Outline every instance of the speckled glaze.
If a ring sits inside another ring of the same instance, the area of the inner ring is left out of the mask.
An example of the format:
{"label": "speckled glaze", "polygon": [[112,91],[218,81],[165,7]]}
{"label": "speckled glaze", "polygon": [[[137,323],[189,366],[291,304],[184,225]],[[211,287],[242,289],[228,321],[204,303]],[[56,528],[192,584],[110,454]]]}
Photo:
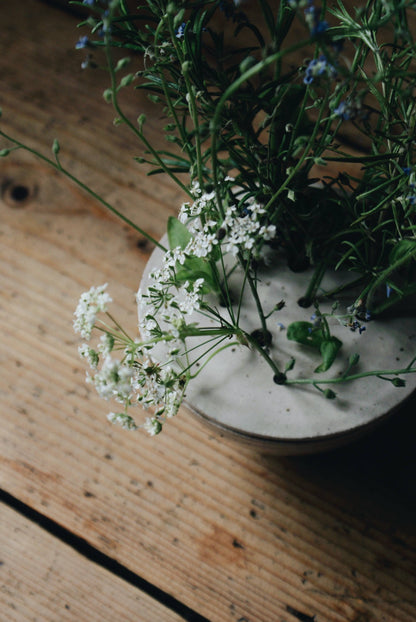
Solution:
{"label": "speckled glaze", "polygon": [[[192,412],[225,435],[255,447],[262,451],[283,455],[311,453],[334,448],[359,437],[391,415],[410,395],[416,387],[416,375],[406,375],[406,387],[394,388],[390,382],[374,377],[332,386],[338,397],[334,400],[325,399],[319,391],[311,385],[279,386],[274,383],[272,371],[263,359],[246,347],[237,346],[224,350],[213,359],[189,385],[185,403]],[[296,364],[289,377],[333,377],[346,369],[350,354],[360,353],[360,361],[354,371],[377,369],[382,370],[408,365],[416,351],[416,321],[414,316],[368,322],[364,333],[353,332],[335,321],[330,331],[342,340],[343,345],[336,362],[329,371],[319,375],[312,372],[320,361],[319,353],[287,340],[285,327],[295,320],[310,320],[311,310],[301,308],[296,302],[304,295],[309,273],[293,273],[283,263],[278,270],[265,269],[258,289],[266,312],[282,299],[286,306],[269,319],[269,329],[273,336],[270,353],[283,369],[289,358],[296,358]],[[241,317],[243,327],[249,331],[259,328],[255,306],[250,297],[243,307]],[[153,253],[142,279],[141,288],[145,289],[150,273],[161,261],[162,253],[157,248]],[[322,284],[323,289],[332,289],[343,275],[333,275]],[[339,300],[340,313],[351,300]],[[233,276],[238,281],[239,274]]]}

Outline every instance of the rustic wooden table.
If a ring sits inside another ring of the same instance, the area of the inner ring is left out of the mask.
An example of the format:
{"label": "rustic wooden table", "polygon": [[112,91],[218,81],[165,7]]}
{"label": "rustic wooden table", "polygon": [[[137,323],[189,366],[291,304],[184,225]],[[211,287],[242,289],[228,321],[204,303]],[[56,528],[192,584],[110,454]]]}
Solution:
{"label": "rustic wooden table", "polygon": [[[384,427],[363,441],[335,453],[299,458],[266,457],[215,435],[183,410],[158,439],[124,431],[107,423],[105,405],[86,384],[72,329],[73,310],[80,293],[94,284],[108,282],[122,320],[133,332],[136,324],[134,295],[151,247],[42,162],[19,151],[0,161],[1,322],[0,373],[1,419],[1,622],[79,622],[171,622],[181,620],[223,622],[410,622],[416,620],[415,400]],[[175,213],[182,199],[175,188],[164,179],[148,178],[130,158],[135,146],[122,128],[112,127],[112,111],[99,98],[107,80],[104,73],[80,71],[80,53],[74,50],[78,18],[62,8],[35,0],[3,1],[0,58],[2,128],[48,154],[54,138],[59,136],[63,160],[70,169],[157,237],[163,233],[167,215]],[[149,110],[149,130],[154,133],[150,104],[139,104]],[[134,112],[139,102],[125,102]]]}

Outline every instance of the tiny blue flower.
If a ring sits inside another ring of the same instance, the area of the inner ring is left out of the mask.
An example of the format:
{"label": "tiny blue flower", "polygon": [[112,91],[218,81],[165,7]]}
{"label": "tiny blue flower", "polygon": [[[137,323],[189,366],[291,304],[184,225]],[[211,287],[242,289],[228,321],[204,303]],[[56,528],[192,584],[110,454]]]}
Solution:
{"label": "tiny blue flower", "polygon": [[372,318],[371,313],[368,311],[366,311],[365,315],[365,319],[366,321],[370,321]]}
{"label": "tiny blue flower", "polygon": [[92,6],[95,4],[95,0],[83,0],[83,4],[85,5]]}
{"label": "tiny blue flower", "polygon": [[335,115],[339,116],[344,120],[348,120],[352,117],[351,116],[350,110],[348,105],[345,101],[341,101],[337,107],[333,111]]}
{"label": "tiny blue flower", "polygon": [[309,84],[313,81],[315,77],[321,76],[325,74],[327,77],[332,78],[336,76],[336,71],[334,67],[329,63],[324,55],[320,55],[319,58],[311,60],[305,70],[305,76],[303,81],[305,84]]}
{"label": "tiny blue flower", "polygon": [[87,36],[82,36],[78,41],[75,46],[76,49],[82,49],[88,47],[90,44],[90,42]]}
{"label": "tiny blue flower", "polygon": [[311,34],[316,35],[323,34],[329,27],[329,23],[325,20],[321,20],[323,21],[318,21],[314,27],[311,31]]}
{"label": "tiny blue flower", "polygon": [[359,333],[359,334],[363,334],[361,333],[364,332],[366,329],[366,327],[361,325],[358,327]]}
{"label": "tiny blue flower", "polygon": [[323,34],[327,30],[329,26],[328,22],[324,20],[320,20],[320,9],[314,6],[315,5],[311,5],[305,9],[305,19],[308,24],[310,31],[313,36]]}
{"label": "tiny blue flower", "polygon": [[392,291],[392,289],[390,285],[388,284],[386,284],[386,297],[389,298],[390,298]]}
{"label": "tiny blue flower", "polygon": [[176,38],[183,38],[185,33],[186,24],[184,21],[176,30],[175,32]]}
{"label": "tiny blue flower", "polygon": [[404,174],[408,176],[409,176],[412,170],[412,168],[410,167],[403,167],[402,169]]}
{"label": "tiny blue flower", "polygon": [[242,210],[241,212],[241,216],[244,217],[248,216],[252,216],[253,212],[252,211],[249,207],[245,206]]}

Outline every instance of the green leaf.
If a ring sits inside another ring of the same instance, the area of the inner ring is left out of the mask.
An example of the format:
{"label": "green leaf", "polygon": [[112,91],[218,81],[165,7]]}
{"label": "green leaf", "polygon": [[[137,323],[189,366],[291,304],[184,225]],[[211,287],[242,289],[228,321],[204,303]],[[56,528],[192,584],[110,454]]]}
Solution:
{"label": "green leaf", "polygon": [[323,360],[321,364],[314,370],[317,373],[325,372],[331,367],[336,357],[338,352],[342,345],[342,342],[337,338],[331,335],[331,337],[322,341],[320,347],[320,352],[322,356]]}
{"label": "green leaf", "polygon": [[407,255],[409,255],[409,257],[416,252],[416,239],[402,239],[394,246],[390,253],[390,263],[393,264]]}
{"label": "green leaf", "polygon": [[315,370],[316,373],[327,371],[333,363],[339,350],[343,343],[337,338],[333,336],[325,336],[322,330],[313,326],[310,322],[302,321],[298,321],[289,325],[287,331],[287,338],[300,344],[307,345],[319,350],[322,356],[322,362]]}
{"label": "green leaf", "polygon": [[296,362],[294,358],[292,358],[286,363],[285,368],[285,372],[291,371],[294,367]]}
{"label": "green leaf", "polygon": [[169,246],[171,250],[179,247],[182,250],[184,250],[192,238],[191,234],[188,230],[186,226],[177,219],[172,216],[168,218],[167,231],[168,236]]}
{"label": "green leaf", "polygon": [[[209,261],[201,257],[187,257],[183,264],[177,264],[175,274],[178,283],[183,283],[187,281],[193,282],[200,278],[204,278],[204,285],[201,291],[205,294],[213,290],[217,291],[218,287],[211,267]],[[192,237],[186,226],[177,219],[173,217],[169,217],[168,222],[167,229],[169,245],[170,249],[179,248],[184,250],[192,238]]]}
{"label": "green leaf", "polygon": [[304,321],[298,321],[290,324],[287,330],[287,337],[288,339],[302,344],[311,346],[319,349],[323,339],[323,335],[321,329],[317,329],[312,323]]}
{"label": "green leaf", "polygon": [[201,290],[203,294],[206,294],[213,290],[217,290],[216,282],[215,281],[212,270],[208,262],[202,258],[196,257],[187,257],[183,265],[178,264],[176,270],[175,275],[178,283],[183,283],[187,281],[193,282],[200,278],[204,278],[204,284]]}

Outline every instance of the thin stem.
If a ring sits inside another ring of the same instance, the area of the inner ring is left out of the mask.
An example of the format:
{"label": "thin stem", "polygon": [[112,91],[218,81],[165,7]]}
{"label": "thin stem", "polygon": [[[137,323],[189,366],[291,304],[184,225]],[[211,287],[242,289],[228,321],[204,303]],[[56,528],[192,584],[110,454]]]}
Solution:
{"label": "thin stem", "polygon": [[401,374],[416,373],[416,367],[407,367],[399,369],[375,370],[353,374],[336,378],[322,379],[322,380],[299,378],[301,379],[286,379],[284,384],[288,385],[307,384],[317,385],[328,384],[339,384],[344,382],[348,382],[371,376],[381,376],[390,375],[397,376]]}
{"label": "thin stem", "polygon": [[285,375],[281,371],[277,364],[269,355],[264,348],[259,345],[256,339],[252,338],[250,334],[243,332],[243,336],[252,348],[256,350],[268,364],[271,368],[275,375],[280,378]]}
{"label": "thin stem", "polygon": [[16,149],[20,148],[30,153],[56,170],[63,174],[89,195],[104,206],[107,209],[124,222],[162,250],[166,252],[167,251],[166,247],[123,214],[107,201],[74,175],[68,171],[65,167],[63,167],[57,154],[55,156],[55,161],[37,151],[27,146],[16,139],[9,136],[4,131],[0,130],[0,135],[2,136],[16,145]]}
{"label": "thin stem", "polygon": [[148,141],[143,134],[130,120],[123,112],[119,104],[117,96],[118,90],[114,65],[112,58],[110,40],[108,33],[105,40],[105,51],[107,63],[111,84],[110,88],[111,98],[111,102],[113,107],[120,119],[141,141],[153,156],[158,164],[187,195],[191,196],[190,191],[172,171],[166,165],[161,158],[158,153]]}

